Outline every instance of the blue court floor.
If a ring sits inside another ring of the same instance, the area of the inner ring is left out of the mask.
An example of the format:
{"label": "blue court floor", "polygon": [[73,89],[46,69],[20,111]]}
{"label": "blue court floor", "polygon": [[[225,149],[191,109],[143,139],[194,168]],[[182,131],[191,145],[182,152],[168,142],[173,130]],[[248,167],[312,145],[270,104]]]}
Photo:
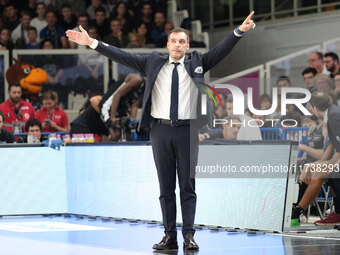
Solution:
{"label": "blue court floor", "polygon": [[182,252],[182,235],[177,235],[180,247],[177,251],[159,253],[152,250],[153,244],[159,242],[163,235],[163,229],[161,225],[142,222],[133,223],[126,221],[104,221],[98,218],[94,219],[70,217],[43,217],[27,216],[25,217],[6,217],[0,218],[0,254],[13,254],[38,255],[42,254],[69,255],[73,254],[88,255],[119,255],[158,254],[217,254],[261,254],[265,255],[274,254],[304,254],[308,255],[317,254],[340,254],[340,230],[339,237],[328,238],[322,237],[298,236],[264,233],[251,234],[244,231],[229,232],[225,230],[214,231],[207,228],[197,229],[195,238],[200,247],[200,252]]}

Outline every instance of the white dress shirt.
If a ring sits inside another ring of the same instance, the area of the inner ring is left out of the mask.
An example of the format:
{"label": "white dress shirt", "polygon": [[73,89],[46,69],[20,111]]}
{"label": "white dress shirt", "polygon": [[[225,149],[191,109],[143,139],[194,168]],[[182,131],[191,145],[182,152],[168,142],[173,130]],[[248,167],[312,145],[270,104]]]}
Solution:
{"label": "white dress shirt", "polygon": [[[169,55],[169,60],[164,64],[159,73],[157,77],[152,91],[151,106],[151,116],[155,118],[162,119],[170,120],[171,89],[172,79],[172,73],[175,65],[170,63],[174,62]],[[189,119],[195,119],[197,114],[196,113],[198,90],[196,86],[187,72],[184,65],[184,57],[178,62],[180,63],[177,67],[178,74],[179,78],[178,109],[178,120]]]}

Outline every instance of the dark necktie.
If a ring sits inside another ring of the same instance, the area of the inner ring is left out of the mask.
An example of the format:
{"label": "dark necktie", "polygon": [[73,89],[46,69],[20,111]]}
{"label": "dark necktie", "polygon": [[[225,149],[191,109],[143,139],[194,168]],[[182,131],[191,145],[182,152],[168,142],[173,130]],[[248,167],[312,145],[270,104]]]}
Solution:
{"label": "dark necktie", "polygon": [[180,63],[176,62],[172,62],[173,65],[174,63],[174,68],[172,74],[171,94],[170,116],[170,120],[171,120],[173,124],[178,118],[178,103],[179,85],[179,81],[177,67]]}

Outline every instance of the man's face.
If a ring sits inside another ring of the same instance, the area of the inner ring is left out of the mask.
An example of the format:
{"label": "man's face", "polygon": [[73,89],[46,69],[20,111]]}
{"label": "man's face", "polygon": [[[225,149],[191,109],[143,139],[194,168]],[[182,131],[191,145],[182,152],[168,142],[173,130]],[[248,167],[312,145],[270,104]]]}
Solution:
{"label": "man's face", "polygon": [[330,88],[329,86],[329,82],[328,84],[327,80],[323,79],[318,79],[316,83],[316,87],[319,92],[328,92]]}
{"label": "man's face", "polygon": [[169,39],[167,43],[167,47],[169,51],[169,53],[171,57],[174,61],[178,61],[184,56],[186,52],[189,48],[189,44],[187,40],[187,35],[183,32],[173,32],[172,34],[171,32]]}
{"label": "man's face", "polygon": [[105,13],[100,11],[99,11],[95,13],[95,19],[97,24],[102,24],[104,22],[105,18]]}
{"label": "man's face", "polygon": [[331,72],[333,72],[335,70],[336,66],[336,61],[334,61],[332,57],[325,57],[324,59],[324,63],[326,67],[327,70]]}
{"label": "man's face", "polygon": [[0,130],[2,130],[4,122],[3,118],[0,114]]}
{"label": "man's face", "polygon": [[33,30],[29,30],[28,33],[28,38],[30,42],[36,41],[37,37],[37,32],[36,31],[32,29]]}
{"label": "man's face", "polygon": [[39,127],[40,126],[34,125],[36,126],[30,126],[28,130],[27,131],[27,135],[31,135],[36,137],[39,141],[41,138],[41,131]]}
{"label": "man's face", "polygon": [[24,15],[20,20],[21,24],[24,29],[28,29],[30,25],[31,19],[32,18],[28,15]]}
{"label": "man's face", "polygon": [[285,80],[282,80],[278,82],[277,85],[278,90],[278,94],[281,94],[281,89],[285,87],[290,87],[290,83],[289,82]]}
{"label": "man's face", "polygon": [[323,64],[323,59],[318,57],[319,56],[315,53],[311,53],[313,54],[310,54],[308,59],[309,67],[314,68],[317,70],[319,70],[323,68],[324,62]]}
{"label": "man's face", "polygon": [[38,4],[36,11],[37,15],[40,16],[44,16],[45,14],[45,6],[41,4]]}
{"label": "man's face", "polygon": [[0,37],[1,41],[6,42],[10,40],[10,31],[6,29],[3,29],[1,32]]}
{"label": "man's face", "polygon": [[15,104],[19,103],[21,98],[22,91],[20,86],[12,86],[9,91],[9,99]]}
{"label": "man's face", "polygon": [[95,29],[90,29],[87,31],[89,36],[92,38],[96,39],[97,37],[97,30]]}
{"label": "man's face", "polygon": [[65,20],[66,19],[70,19],[72,14],[71,11],[71,9],[67,7],[63,8],[61,13]]}
{"label": "man's face", "polygon": [[238,138],[237,137],[237,135],[240,128],[240,124],[235,124],[233,123],[238,123],[241,121],[238,119],[231,119],[228,123],[224,124],[223,131],[223,133],[224,139],[229,140]]}
{"label": "man's face", "polygon": [[307,88],[310,88],[314,86],[314,74],[312,73],[307,73],[303,75],[303,78]]}
{"label": "man's face", "polygon": [[111,31],[114,31],[112,32],[117,33],[121,31],[121,25],[119,21],[115,20],[114,19],[111,23]]}
{"label": "man's face", "polygon": [[49,26],[53,26],[55,25],[57,20],[55,14],[51,12],[49,12],[46,16],[46,22],[47,22]]}
{"label": "man's face", "polygon": [[17,8],[16,10],[13,6],[9,6],[5,8],[5,11],[6,17],[11,18],[15,16],[17,12]]}
{"label": "man's face", "polygon": [[53,100],[51,99],[44,99],[43,102],[43,106],[47,111],[51,111],[55,108],[56,104],[57,103]]}
{"label": "man's face", "polygon": [[157,27],[161,27],[163,26],[165,22],[165,18],[163,13],[159,12],[158,11],[155,15],[155,17],[154,21]]}
{"label": "man's face", "polygon": [[50,41],[46,41],[43,45],[43,49],[53,49],[53,46],[51,42]]}
{"label": "man's face", "polygon": [[88,18],[84,16],[81,16],[79,17],[77,22],[78,26],[80,25],[85,29],[87,29],[88,25]]}
{"label": "man's face", "polygon": [[142,12],[144,16],[150,16],[152,13],[151,5],[147,4],[145,4],[142,9]]}

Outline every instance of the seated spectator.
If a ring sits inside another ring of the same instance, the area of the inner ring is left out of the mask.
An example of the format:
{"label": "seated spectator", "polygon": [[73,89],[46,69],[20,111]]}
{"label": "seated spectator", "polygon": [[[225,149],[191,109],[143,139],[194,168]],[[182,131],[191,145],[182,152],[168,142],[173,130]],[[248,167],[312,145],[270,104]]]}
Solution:
{"label": "seated spectator", "polygon": [[34,117],[35,113],[33,106],[29,103],[21,99],[22,91],[20,84],[10,84],[8,89],[8,93],[9,99],[0,105],[0,109],[5,115],[5,121],[4,128],[11,132],[17,133],[24,132],[23,127],[25,122],[27,122],[30,118]]}
{"label": "seated spectator", "polygon": [[42,126],[42,132],[68,132],[70,128],[69,129],[69,125],[68,118],[66,114],[58,105],[58,96],[56,92],[50,90],[45,92],[44,92],[42,100],[43,104],[43,108],[37,111],[35,117],[37,119],[41,122]]}
{"label": "seated spectator", "polygon": [[261,94],[259,98],[259,102],[260,110],[267,110],[271,108],[272,106],[272,97],[270,95],[266,94]]}
{"label": "seated spectator", "polygon": [[42,135],[41,134],[42,126],[38,119],[32,118],[28,120],[25,125],[25,129],[27,130],[27,136],[24,138],[20,137],[18,140],[19,143],[41,143],[42,139]]}
{"label": "seated spectator", "polygon": [[131,17],[127,10],[125,3],[121,2],[117,4],[113,10],[111,17],[111,21],[112,19],[116,19],[120,20],[121,25],[121,29],[123,33],[125,35],[132,31],[135,26],[136,26],[134,21]]}
{"label": "seated spectator", "polygon": [[163,44],[164,39],[166,36],[164,29],[165,24],[166,20],[165,15],[161,12],[156,12],[154,16],[154,26],[152,30],[151,31],[151,38],[156,47],[160,48],[161,46],[162,48]]}
{"label": "seated spectator", "polygon": [[13,31],[20,23],[19,17],[18,17],[17,13],[17,9],[13,2],[9,2],[5,7],[5,18],[3,21],[3,28],[10,29],[8,30]]}
{"label": "seated spectator", "polygon": [[127,8],[130,15],[134,20],[140,20],[142,15],[141,12],[143,5],[143,1],[141,0],[132,0],[127,2]]}
{"label": "seated spectator", "polygon": [[28,32],[28,43],[27,43],[25,48],[28,49],[38,49],[40,48],[40,44],[38,42],[37,36],[38,38],[37,29],[34,27],[29,27]]}
{"label": "seated spectator", "polygon": [[99,7],[103,7],[105,10],[105,18],[109,18],[110,11],[109,7],[105,4],[104,5],[102,0],[91,0],[91,4],[87,7],[87,11],[86,11],[88,16],[91,20],[95,20],[95,9]]}
{"label": "seated spectator", "polygon": [[102,39],[111,32],[110,28],[110,24],[106,18],[105,19],[106,12],[104,8],[103,7],[99,7],[95,9],[95,19],[93,23],[93,26],[96,27],[98,34],[99,38]]}
{"label": "seated spectator", "polygon": [[30,24],[31,26],[36,28],[37,30],[38,37],[38,41],[40,41],[40,34],[41,30],[47,26],[47,23],[45,17],[46,7],[45,9],[45,4],[41,2],[39,2],[36,6],[36,11],[37,17],[36,17],[32,19]]}
{"label": "seated spectator", "polygon": [[310,54],[308,58],[308,63],[310,68],[312,68],[316,69],[318,74],[322,74],[321,73],[329,75],[329,70],[328,72],[324,63],[323,56],[324,55],[320,52],[315,51],[315,52],[310,53]]}
{"label": "seated spectator", "polygon": [[71,9],[73,15],[78,16],[82,13],[86,13],[86,1],[82,0],[60,0],[55,2],[57,2],[57,5],[59,1],[59,6],[61,6],[66,3],[69,5],[70,5]]}
{"label": "seated spectator", "polygon": [[4,113],[0,111],[0,144],[3,143],[11,143],[15,142],[15,138],[13,134],[7,130],[5,129],[3,129],[4,121],[5,121],[5,117]]}
{"label": "seated spectator", "polygon": [[170,31],[174,29],[174,26],[172,22],[169,21],[165,23],[164,28],[165,36],[162,41],[161,47],[166,47],[167,45],[168,38]]}
{"label": "seated spectator", "polygon": [[[79,28],[80,24],[85,30],[88,30],[89,20],[88,21],[88,16],[85,14],[80,14],[77,21],[77,26],[75,26],[72,30],[80,32]],[[69,41],[70,48],[74,49],[78,48],[80,49],[84,49],[87,47],[84,45],[80,45],[71,41]]]}
{"label": "seated spectator", "polygon": [[11,39],[11,32],[10,30],[6,28],[2,28],[0,32],[0,50],[12,50],[14,47],[14,45]]}
{"label": "seated spectator", "polygon": [[334,90],[334,85],[331,79],[328,75],[324,74],[318,74],[315,76],[316,84],[316,88],[318,92],[326,92],[324,93],[333,92]]}
{"label": "seated spectator", "polygon": [[110,25],[112,33],[104,37],[103,40],[104,42],[116,47],[122,48],[126,48],[129,42],[129,40],[128,36],[124,35],[122,31],[121,24],[120,20],[118,19],[113,19],[115,20],[111,20]]}
{"label": "seated spectator", "polygon": [[316,69],[308,67],[309,68],[304,69],[302,73],[301,73],[303,77],[306,87],[311,93],[313,93],[317,90],[315,86],[315,80],[314,78],[317,73]]}
{"label": "seated spectator", "polygon": [[140,20],[137,21],[137,24],[142,24],[142,22],[145,26],[146,31],[146,35],[145,36],[148,42],[152,42],[151,37],[151,32],[153,24],[153,19],[152,12],[153,14],[152,5],[148,2],[144,2],[143,5],[141,12],[142,16],[141,16]]}
{"label": "seated spectator", "polygon": [[206,44],[204,42],[198,41],[193,40],[193,38],[191,30],[188,29],[186,30],[189,36],[189,43],[191,48],[205,48],[206,46]]}
{"label": "seated spectator", "polygon": [[146,26],[144,23],[141,23],[137,29],[137,35],[139,42],[140,47],[145,48],[154,48],[155,46],[151,40],[151,38],[147,36],[147,32],[148,34]]}
{"label": "seated spectator", "polygon": [[136,33],[130,33],[129,38],[129,42],[127,46],[127,48],[139,48],[140,46],[138,37]]}
{"label": "seated spectator", "polygon": [[237,137],[239,131],[241,126],[240,123],[241,121],[239,117],[234,115],[230,115],[232,116],[228,116],[224,119],[227,121],[223,124],[223,128],[222,132],[220,131],[211,130],[207,130],[199,135],[199,139],[200,141],[211,140],[217,140],[221,139],[228,140],[238,140]]}
{"label": "seated spectator", "polygon": [[12,40],[13,42],[16,46],[16,48],[21,49],[25,48],[25,45],[28,44],[29,40],[28,39],[28,30],[30,26],[31,19],[31,15],[30,12],[26,11],[22,11],[21,14],[20,23],[12,33]]}
{"label": "seated spectator", "polygon": [[327,71],[331,72],[330,73],[330,77],[333,78],[334,78],[335,74],[337,74],[340,70],[339,62],[339,58],[338,55],[333,52],[327,52],[324,56],[324,63],[326,67]]}
{"label": "seated spectator", "polygon": [[57,25],[57,17],[55,12],[51,10],[50,10],[46,12],[45,17],[47,22],[47,26],[41,30],[40,35],[40,41],[47,39],[51,41],[55,49],[62,48],[66,48],[69,46],[68,45],[64,29],[62,27],[58,26]]}
{"label": "seated spectator", "polygon": [[[214,118],[217,119],[221,119],[227,116],[227,112],[225,108],[225,104],[226,102],[224,94],[218,93],[220,94],[218,94],[222,102],[222,104],[218,104],[215,106],[214,104]],[[216,101],[218,101],[217,95],[215,98]]]}
{"label": "seated spectator", "polygon": [[62,15],[58,23],[59,23],[59,26],[63,28],[65,31],[69,29],[73,29],[77,24],[77,18],[71,11],[71,7],[69,4],[65,3],[61,6],[61,15]]}
{"label": "seated spectator", "polygon": [[36,12],[36,7],[38,0],[28,0],[21,9],[22,10],[28,11],[30,14],[31,18],[33,18],[37,16],[35,10]]}

